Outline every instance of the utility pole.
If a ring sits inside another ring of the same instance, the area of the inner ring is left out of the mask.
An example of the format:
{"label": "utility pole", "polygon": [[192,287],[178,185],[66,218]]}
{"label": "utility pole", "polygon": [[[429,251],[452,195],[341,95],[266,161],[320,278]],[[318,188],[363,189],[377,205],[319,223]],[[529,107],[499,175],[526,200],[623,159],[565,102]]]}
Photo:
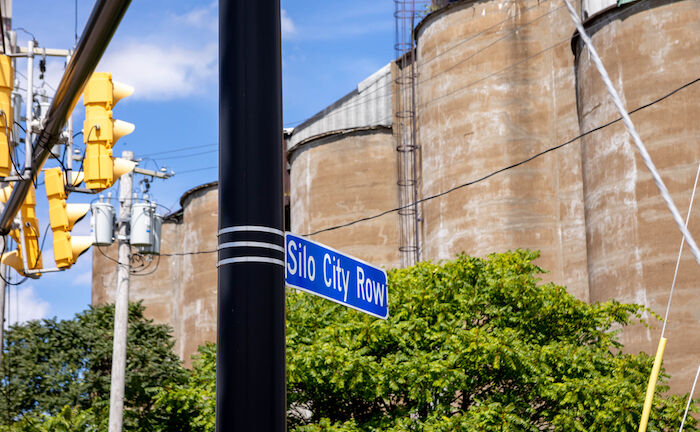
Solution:
{"label": "utility pole", "polygon": [[[120,177],[119,199],[120,203],[120,209],[118,225],[118,270],[117,291],[115,297],[115,308],[112,365],[110,395],[109,432],[122,432],[125,383],[126,353],[128,322],[130,262],[130,245],[128,228],[132,205],[133,171]],[[132,151],[123,151],[122,158],[129,160],[135,159]]]}
{"label": "utility pole", "polygon": [[217,365],[216,394],[216,432],[255,431],[273,432],[286,430],[285,313],[283,206],[280,9],[280,0],[220,0],[219,5],[219,97],[219,187]]}

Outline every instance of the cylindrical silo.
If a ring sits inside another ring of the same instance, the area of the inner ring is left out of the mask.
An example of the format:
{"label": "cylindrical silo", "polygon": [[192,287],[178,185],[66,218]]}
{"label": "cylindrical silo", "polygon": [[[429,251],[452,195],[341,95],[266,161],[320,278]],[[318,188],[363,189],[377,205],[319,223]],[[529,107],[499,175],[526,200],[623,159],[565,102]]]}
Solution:
{"label": "cylindrical silo", "polygon": [[[390,128],[380,127],[371,129],[340,132],[306,142],[296,147],[290,156],[291,231],[303,235],[327,228],[337,226],[394,208],[398,206],[395,139]],[[398,225],[396,213],[389,213],[379,218],[311,236],[309,238],[376,265],[392,268],[399,265]]]}
{"label": "cylindrical silo", "polygon": [[[617,300],[644,304],[663,317],[680,245],[681,235],[623,124],[619,122],[584,138],[582,148],[583,171],[589,276],[591,301]],[[696,0],[674,1],[646,0],[618,7],[613,3],[609,9],[590,1],[583,4],[590,17],[585,24],[615,87],[629,111],[649,103],[700,77],[700,2]],[[682,215],[686,216],[700,157],[700,83],[688,87],[632,115],[636,127]],[[672,376],[672,391],[687,391],[700,358],[700,292],[697,288],[700,269],[686,249],[681,262],[666,335],[668,342],[663,364]],[[577,56],[576,74],[581,131],[588,131],[619,116],[589,55],[579,39],[575,39],[574,49]],[[637,326],[622,333],[627,351],[654,353],[660,336],[661,323],[647,315],[653,327]],[[688,225],[696,240],[700,238],[700,224],[697,201]]]}
{"label": "cylindrical silo", "polygon": [[[506,167],[576,136],[578,131],[573,63],[570,42],[574,27],[562,2],[534,0],[512,1],[456,1],[429,14],[416,30],[417,40],[418,95],[417,110],[418,143],[422,157],[422,198],[426,199]],[[542,278],[568,286],[570,292],[584,300],[588,299],[584,220],[581,182],[580,147],[577,142],[517,167],[497,174],[488,179],[425,202],[422,206],[423,224],[423,257],[427,259],[450,259],[462,251],[477,256],[519,248],[541,250],[539,265],[550,272]]]}
{"label": "cylindrical silo", "polygon": [[[392,99],[392,71],[389,63],[358,84],[355,89],[294,129],[287,139],[287,151],[290,170],[290,213],[291,231],[300,235],[312,234],[309,238],[376,265],[391,268],[400,266],[398,220],[398,213],[389,211],[398,207],[398,185],[396,141],[392,127],[393,116]],[[329,228],[335,229],[316,234],[312,233]],[[381,217],[372,217],[385,212]]]}
{"label": "cylindrical silo", "polygon": [[[175,342],[174,350],[188,368],[191,364],[191,356],[196,353],[199,345],[216,341],[216,303],[217,287],[216,264],[218,197],[217,183],[207,183],[186,191],[180,201],[182,209],[167,216],[162,220],[159,254],[153,255],[154,251],[149,249],[142,257],[136,258],[137,247],[132,252],[134,257],[130,285],[130,301],[142,301],[145,308],[145,315],[156,322],[171,325]],[[116,254],[117,244],[106,247],[93,246],[93,265],[92,304],[96,305],[113,302],[116,289]],[[154,228],[158,231],[161,217],[156,215]],[[151,215],[155,210],[153,203],[148,203]]]}
{"label": "cylindrical silo", "polygon": [[178,313],[176,329],[179,334],[179,347],[181,358],[188,358],[206,341],[215,342],[217,324],[217,282],[216,253],[210,253],[217,248],[218,214],[218,183],[209,183],[189,190],[182,196],[180,203],[183,210],[183,223],[180,250],[188,253],[179,257],[182,290],[178,305]]}

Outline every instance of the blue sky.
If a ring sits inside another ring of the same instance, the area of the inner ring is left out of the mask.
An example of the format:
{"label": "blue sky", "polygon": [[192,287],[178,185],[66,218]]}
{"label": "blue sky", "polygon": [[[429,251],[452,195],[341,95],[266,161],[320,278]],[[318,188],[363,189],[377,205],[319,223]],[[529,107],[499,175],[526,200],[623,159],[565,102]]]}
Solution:
{"label": "blue sky", "polygon": [[[165,166],[177,173],[171,180],[154,182],[149,193],[162,205],[172,210],[179,208],[179,198],[186,189],[217,179],[218,107],[218,1],[133,0],[98,69],[111,72],[115,80],[130,84],[136,88],[135,94],[119,103],[114,109],[115,117],[136,124],[136,132],[121,139],[115,147],[115,156],[128,149],[144,159],[141,166],[152,169]],[[350,91],[363,79],[390,61],[394,53],[394,3],[390,0],[282,0],[283,119],[285,127],[294,126]],[[55,316],[69,318],[90,304],[91,258],[87,253],[69,271],[44,275],[38,280],[31,280],[9,292],[9,321]],[[49,48],[70,48],[74,45],[75,5],[73,0],[14,0],[13,27],[29,30],[41,46]],[[48,59],[44,87],[51,96],[61,76],[64,65],[62,60]],[[78,0],[77,24],[79,36],[92,8],[94,1]],[[48,222],[45,192],[40,188],[37,192],[38,212],[42,229]],[[50,238],[44,249],[44,267],[53,267]],[[82,128],[83,108],[80,102],[74,113],[76,131]],[[74,230],[74,234],[89,234],[89,221],[83,221]],[[70,202],[88,202],[94,197],[71,194]],[[18,65],[20,84],[25,81],[26,64],[22,61]],[[25,46],[32,36],[18,30],[19,42]],[[35,87],[42,84],[35,74]]]}

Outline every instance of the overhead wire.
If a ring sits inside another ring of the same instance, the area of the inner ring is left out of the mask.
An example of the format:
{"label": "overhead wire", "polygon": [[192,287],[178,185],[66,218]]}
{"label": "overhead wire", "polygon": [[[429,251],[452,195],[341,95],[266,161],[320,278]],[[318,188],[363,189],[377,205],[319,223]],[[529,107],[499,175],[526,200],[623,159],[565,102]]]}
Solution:
{"label": "overhead wire", "polygon": [[693,400],[693,397],[698,380],[700,376],[700,367],[699,365],[695,376],[691,389],[688,400],[680,426],[679,432],[682,432],[686,421],[690,406]]}
{"label": "overhead wire", "polygon": [[[419,80],[419,84],[427,83],[438,76],[448,72],[460,65],[463,64],[484,51],[515,34],[520,30],[537,22],[560,10],[564,10],[564,5],[551,10],[520,26],[508,32],[503,36],[494,40],[486,46],[472,54],[465,57],[445,69],[442,69],[429,77]],[[418,63],[419,68],[423,68],[427,62]],[[474,38],[467,38],[467,40],[471,40]],[[570,41],[570,38],[565,39]]]}
{"label": "overhead wire", "polygon": [[198,156],[202,155],[215,153],[218,152],[218,149],[214,149],[216,150],[212,150],[194,153],[190,154],[174,156],[169,157],[159,158],[158,160],[162,161],[163,160],[169,160],[187,158]]}
{"label": "overhead wire", "polygon": [[178,171],[176,174],[180,175],[183,174],[201,171],[215,169],[219,167],[216,165],[212,166],[186,170],[182,171]]}
{"label": "overhead wire", "polygon": [[[508,16],[508,17],[472,35],[460,40],[443,51],[425,60],[421,60],[417,63],[419,68],[428,63],[449,53],[453,49],[480,36],[497,27],[511,20],[515,16]],[[391,95],[382,95],[371,99],[364,99],[347,105],[331,113],[333,115],[346,111],[357,106],[360,106],[372,101],[382,99]],[[384,89],[392,88],[393,81],[366,92],[361,95],[365,97]],[[510,33],[516,32],[538,20],[543,17],[541,16],[510,29]],[[285,126],[300,124],[314,117],[315,115],[303,120],[292,121],[284,123]],[[519,13],[526,12],[535,8],[540,7],[541,3],[527,8]],[[475,54],[479,54],[490,47],[479,49]],[[563,5],[545,14],[546,15],[564,7]]]}
{"label": "overhead wire", "polygon": [[[349,104],[329,113],[331,115],[336,115],[344,112],[356,107],[364,105],[369,102],[378,100],[392,96],[389,94],[385,94],[368,99],[366,97],[382,90],[388,89],[394,85],[393,81],[363,93],[358,101]],[[496,27],[515,17],[510,16],[509,17],[487,28],[461,40],[446,50],[426,60],[416,61],[419,69],[428,63],[447,54],[453,49],[486,33]],[[554,12],[563,9],[563,5],[531,20],[512,28],[508,29],[508,34],[504,37],[497,40],[498,41],[504,40],[508,36],[516,33],[521,29]],[[491,47],[493,43],[478,50],[469,57],[472,58]],[[312,118],[317,114],[304,120],[285,123],[285,126],[295,124],[300,124]],[[525,9],[522,13],[539,6],[539,5]],[[416,84],[420,84],[425,82],[419,79]],[[549,48],[551,49],[559,45],[559,44]]]}
{"label": "overhead wire", "polygon": [[[570,43],[572,37],[568,36],[539,51],[521,59],[501,69],[469,83],[449,93],[419,104],[418,107],[424,107],[453,94],[461,92],[474,85],[504,73],[530,60],[562,45]],[[327,114],[334,116],[374,101],[390,97],[390,94],[384,94],[370,98],[366,97],[393,86],[394,81],[388,83],[361,94],[359,100],[340,107]],[[563,9],[563,5],[522,24],[498,31],[505,31],[510,35],[517,34],[519,30],[548,15]],[[455,46],[477,38],[491,30],[495,27],[508,21],[514,17],[511,16],[477,33],[457,42]],[[620,8],[610,13],[611,17],[638,7],[649,2],[649,0],[640,0],[632,4]],[[491,44],[478,50],[470,55],[470,59],[490,48],[494,44]],[[428,62],[450,53],[450,48],[426,60]],[[589,26],[589,30],[595,30],[604,26],[606,22],[598,22]],[[312,119],[320,112],[306,119],[296,122],[287,122],[284,126],[296,123],[300,124]],[[423,61],[418,59],[417,63],[419,70],[423,65]],[[427,80],[417,79],[417,85],[423,84]],[[535,7],[535,6],[523,10],[527,11]],[[507,39],[503,36],[499,41]]]}
{"label": "overhead wire", "polygon": [[203,251],[184,252],[174,253],[162,253],[158,255],[163,256],[170,257],[177,256],[183,256],[194,255],[209,254],[218,252],[218,250],[205,250]]}
{"label": "overhead wire", "polygon": [[[137,276],[146,276],[150,275],[154,273],[158,270],[160,262],[160,255],[157,255],[157,259],[156,261],[155,268],[147,272],[142,271],[140,272],[131,272],[132,275]],[[152,259],[151,262],[153,261]]]}
{"label": "overhead wire", "polygon": [[14,30],[19,31],[21,31],[25,33],[31,37],[33,41],[36,41],[36,38],[34,34],[25,28],[23,27],[15,27]]}
{"label": "overhead wire", "polygon": [[[77,171],[76,172],[80,173],[83,169],[83,162],[85,158],[86,155],[82,155],[84,156],[80,159],[80,165]],[[96,125],[93,125],[90,129],[87,136],[86,141],[89,142],[92,132],[92,131],[96,129]],[[80,184],[78,183],[73,183],[73,179],[65,179],[71,184],[71,188],[76,186]],[[72,155],[69,156],[72,157]]]}
{"label": "overhead wire", "polygon": [[[597,70],[605,86],[607,93],[620,114],[628,133],[632,138],[634,144],[644,164],[651,175],[658,190],[679,230],[680,230],[696,261],[700,266],[700,250],[682,218],[671,196],[633,122],[627,109],[618,92],[612,82],[595,46],[586,31],[574,7],[569,0],[564,1],[580,37],[588,51],[589,59]],[[666,345],[667,340],[663,335],[660,339],[655,358],[650,375],[639,426],[639,431],[646,431],[653,403],[653,399]]]}
{"label": "overhead wire", "polygon": [[[2,279],[8,287],[11,286],[15,286],[23,284],[29,278],[25,276],[18,282],[11,282],[11,279],[6,279],[4,274],[3,276],[0,271],[0,279]],[[4,241],[3,242],[2,254],[3,254],[8,251],[7,250],[7,236],[3,236]],[[8,290],[8,297],[10,293]]]}
{"label": "overhead wire", "polygon": [[[382,90],[388,89],[394,85],[393,81],[388,83],[363,93],[360,100],[341,107],[340,109],[331,112],[330,115],[335,115],[376,100],[383,99],[392,95],[386,94],[369,99],[363,99]],[[453,49],[486,33],[496,27],[505,23],[514,17],[509,15],[509,17],[482,30],[466,38],[462,39],[444,51],[426,60],[422,60],[417,63],[419,68],[428,63],[449,53]],[[526,22],[511,29],[509,33],[513,33],[529,25],[543,17],[543,15],[530,21]],[[312,118],[317,114],[303,120],[287,122],[283,125],[287,126],[300,124]],[[474,53],[474,55],[481,53],[491,46],[487,46]],[[563,8],[563,5],[545,14],[546,15],[555,11]],[[522,12],[528,11],[539,6],[539,4],[526,9]],[[418,81],[419,85],[422,82]]]}
{"label": "overhead wire", "polygon": [[[418,66],[423,66],[444,55],[462,45],[502,25],[515,18],[515,15],[508,15],[505,19],[493,24],[478,32],[465,38],[461,39],[433,56],[421,60]],[[553,3],[553,1],[548,0],[532,2],[536,4],[519,11],[517,15],[521,15],[531,10],[542,7],[544,3],[548,2]],[[517,27],[517,29],[527,26],[535,21],[539,20],[543,16],[540,16]],[[544,15],[548,15],[557,10],[564,8],[563,4]],[[510,3],[514,5],[518,5],[515,1]],[[443,47],[442,43],[439,47]]]}
{"label": "overhead wire", "polygon": [[[674,290],[676,283],[679,267],[685,241],[685,237],[682,237],[678,255],[673,278],[663,322],[661,334],[661,338],[665,337],[665,332],[667,325],[669,313],[671,306]],[[698,183],[698,179],[700,176],[700,165],[699,163],[695,179],[694,185],[692,192],[687,215],[685,223],[686,228],[688,226],[696,193]]]}
{"label": "overhead wire", "polygon": [[[11,133],[11,129],[8,125],[8,115],[3,111],[2,110],[2,115],[4,119],[5,130],[6,136],[6,137],[10,138],[7,140],[11,142],[13,141],[13,136]],[[10,160],[17,174],[21,174],[20,170],[19,169],[15,163],[14,158],[11,151],[10,152]]]}
{"label": "overhead wire", "polygon": [[[470,82],[463,86],[454,89],[450,88],[449,92],[428,100],[417,105],[417,108],[424,108],[433,104],[445,98],[461,93],[466,90],[475,85],[518,67],[528,61],[562,45],[571,43],[571,37],[567,36],[547,47],[510,64],[502,69],[492,72],[482,77]],[[650,0],[640,0],[628,6],[619,8],[609,14],[610,19],[624,12],[637,8],[641,5],[645,5]],[[588,27],[589,30],[595,30],[607,24],[607,21],[600,21]],[[472,59],[478,52],[471,55]],[[423,81],[418,80],[419,86]]]}
{"label": "overhead wire", "polygon": [[[50,227],[50,223],[48,223],[45,229],[42,237],[40,234],[31,224],[27,224],[27,227],[31,228],[37,236],[42,239],[37,257],[33,266],[31,267],[36,267],[40,259],[41,259],[47,236],[48,230]],[[8,280],[0,273],[0,279],[2,279],[7,285],[16,286],[20,285],[27,281],[28,277],[24,275],[23,279],[16,283],[13,283]],[[3,242],[2,253],[0,253],[0,256],[6,252],[7,252],[7,236],[2,236]]]}
{"label": "overhead wire", "polygon": [[[619,122],[623,120],[622,116],[587,131],[562,143],[546,149],[518,162],[509,165],[478,178],[458,185],[436,194],[417,200],[416,203],[412,203],[383,211],[376,214],[333,226],[308,233],[302,236],[311,236],[326,232],[335,230],[378,218],[410,207],[416,204],[420,204],[446,195],[455,191],[483,181],[498,174],[525,164],[546,154],[568,145],[586,136]],[[638,112],[656,104],[668,98],[682,90],[700,82],[700,76],[663,95],[629,112],[631,114]]]}
{"label": "overhead wire", "polygon": [[149,157],[156,156],[162,154],[169,154],[186,150],[198,149],[210,147],[214,146],[218,146],[218,143],[211,143],[209,144],[200,145],[194,146],[189,146],[172,149],[164,151],[149,153],[141,155],[141,157]]}
{"label": "overhead wire", "polygon": [[578,30],[579,35],[588,49],[589,55],[600,75],[611,98],[621,115],[624,123],[644,163],[651,175],[674,221],[681,232],[698,264],[700,265],[700,251],[692,235],[685,226],[682,218],[653,161],[635,127],[624,104],[620,98],[618,93],[611,81],[593,44],[586,32],[574,9],[569,0],[564,0],[568,10]]}

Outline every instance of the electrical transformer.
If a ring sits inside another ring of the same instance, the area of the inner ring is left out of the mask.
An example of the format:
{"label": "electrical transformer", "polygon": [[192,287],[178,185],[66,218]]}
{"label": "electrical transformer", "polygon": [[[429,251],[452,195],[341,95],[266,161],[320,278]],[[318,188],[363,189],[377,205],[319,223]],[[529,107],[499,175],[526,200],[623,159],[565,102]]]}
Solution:
{"label": "electrical transformer", "polygon": [[153,216],[155,213],[155,206],[148,202],[137,202],[132,205],[132,209],[130,221],[130,242],[132,246],[143,247],[150,247],[152,244],[152,228]]}
{"label": "electrical transformer", "polygon": [[144,247],[138,247],[139,252],[143,254],[160,254],[161,244],[161,232],[162,228],[163,216],[156,214],[155,209],[155,204],[152,204],[153,210],[151,213],[152,220],[151,221],[151,245]]}
{"label": "electrical transformer", "polygon": [[91,207],[92,212],[91,223],[92,236],[94,241],[94,244],[100,246],[107,246],[113,244],[114,238],[115,210],[111,203],[103,201],[103,197],[100,197],[100,201],[92,204]]}

